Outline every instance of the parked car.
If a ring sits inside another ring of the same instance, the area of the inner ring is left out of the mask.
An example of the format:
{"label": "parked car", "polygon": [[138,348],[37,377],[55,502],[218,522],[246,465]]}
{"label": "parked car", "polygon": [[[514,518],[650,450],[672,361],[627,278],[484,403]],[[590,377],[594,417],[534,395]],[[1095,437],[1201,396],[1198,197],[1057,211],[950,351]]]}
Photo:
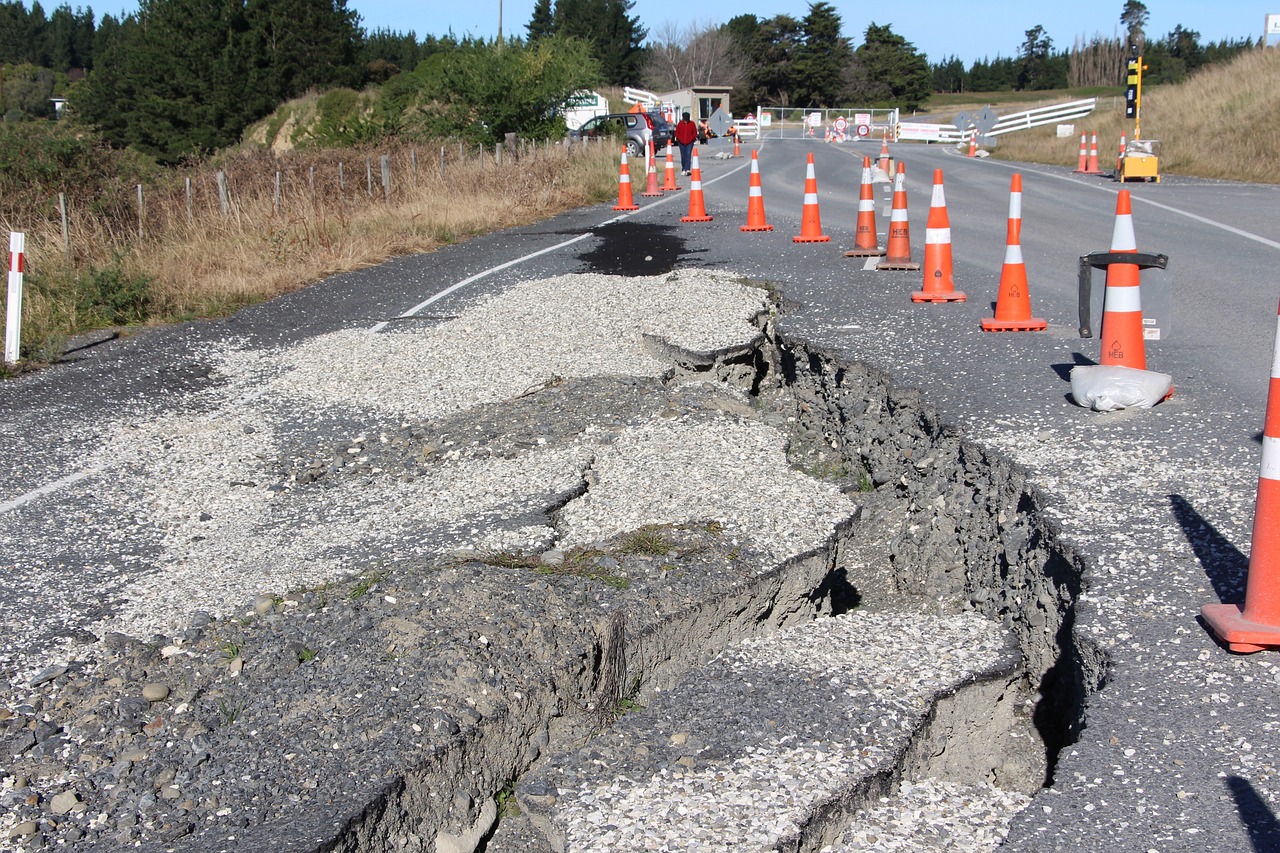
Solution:
{"label": "parked car", "polygon": [[600,139],[613,139],[627,146],[629,156],[637,157],[642,156],[648,142],[652,137],[656,151],[664,150],[672,138],[673,128],[659,115],[651,115],[644,113],[621,113],[598,116],[585,121],[579,129],[570,132],[570,137],[576,141],[583,138]]}

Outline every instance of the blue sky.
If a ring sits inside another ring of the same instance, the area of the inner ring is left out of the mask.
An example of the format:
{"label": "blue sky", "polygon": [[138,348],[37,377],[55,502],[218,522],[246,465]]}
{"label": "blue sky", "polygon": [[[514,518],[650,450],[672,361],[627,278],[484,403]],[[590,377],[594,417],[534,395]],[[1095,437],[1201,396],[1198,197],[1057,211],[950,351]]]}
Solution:
{"label": "blue sky", "polygon": [[[1027,30],[1042,25],[1058,49],[1069,49],[1077,37],[1110,36],[1120,33],[1119,17],[1125,0],[1060,0],[1051,4],[1013,0],[890,0],[853,3],[832,1],[844,21],[844,34],[858,44],[869,23],[888,25],[936,62],[952,54],[968,64],[977,59],[1015,56]],[[348,7],[359,13],[366,29],[412,30],[419,36],[453,34],[492,37],[497,34],[500,3],[504,34],[523,36],[534,6],[533,0],[347,0]],[[1161,37],[1178,25],[1200,32],[1202,42],[1260,36],[1266,13],[1280,13],[1280,0],[1261,5],[1237,0],[1210,3],[1203,0],[1144,0],[1149,14],[1148,37]],[[784,13],[802,19],[809,7],[807,0],[636,0],[631,12],[652,35],[669,23],[681,28],[723,23],[739,14],[749,13],[765,18]]]}

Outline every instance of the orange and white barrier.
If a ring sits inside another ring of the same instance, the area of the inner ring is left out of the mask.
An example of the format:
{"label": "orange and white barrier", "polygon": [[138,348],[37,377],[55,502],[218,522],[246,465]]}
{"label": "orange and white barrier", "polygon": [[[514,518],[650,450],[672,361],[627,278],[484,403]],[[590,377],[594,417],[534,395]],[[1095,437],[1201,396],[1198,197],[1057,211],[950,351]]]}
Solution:
{"label": "orange and white barrier", "polygon": [[1092,134],[1085,172],[1088,174],[1100,174],[1097,134],[1095,130]]}
{"label": "orange and white barrier", "polygon": [[[1146,362],[1140,293],[1140,267],[1135,263],[1111,263],[1107,268],[1103,315],[1100,334],[1102,349],[1099,364],[1114,365],[1146,370]],[[1110,250],[1114,252],[1136,252],[1137,248],[1132,216],[1130,192],[1122,189],[1118,194],[1116,213]]]}
{"label": "orange and white barrier", "polygon": [[665,161],[665,166],[664,181],[661,187],[664,193],[670,191],[676,191],[682,188],[676,183],[673,156],[670,145],[668,145]]}
{"label": "orange and white barrier", "polygon": [[639,206],[634,201],[630,178],[627,150],[623,147],[621,155],[619,179],[619,189],[617,202],[612,209],[617,210],[638,210]]}
{"label": "orange and white barrier", "polygon": [[804,199],[802,211],[801,233],[793,238],[793,242],[806,243],[829,242],[831,237],[822,233],[819,204],[818,205],[816,179],[813,154],[809,152],[807,162]]}
{"label": "orange and white barrier", "polygon": [[656,156],[654,148],[654,142],[650,140],[648,146],[648,155],[646,158],[646,189],[639,194],[643,197],[660,197],[663,193],[658,184],[656,168]]}
{"label": "orange and white barrier", "polygon": [[10,244],[7,289],[7,301],[4,361],[11,364],[20,361],[21,311],[25,262],[25,232],[10,232]]}
{"label": "orange and white barrier", "polygon": [[942,170],[936,168],[930,209],[926,225],[926,234],[924,256],[923,290],[912,293],[911,298],[914,303],[961,302],[966,301],[966,294],[954,289],[951,234],[945,200]]}
{"label": "orange and white barrier", "polygon": [[1263,432],[1262,449],[1244,604],[1212,604],[1202,607],[1201,614],[1211,631],[1234,652],[1253,652],[1280,647],[1280,311],[1278,311],[1277,331]]}
{"label": "orange and white barrier", "polygon": [[982,319],[981,326],[984,332],[1009,331],[1041,331],[1047,328],[1046,320],[1031,317],[1028,280],[1020,244],[1022,191],[1022,176],[1018,172],[1012,176],[1008,219],[1006,249],[999,286],[997,301],[993,318]]}
{"label": "orange and white barrier", "polygon": [[773,226],[767,223],[765,216],[757,150],[752,150],[751,157],[748,200],[747,223],[739,228],[744,232],[757,232],[773,230]]}
{"label": "orange and white barrier", "polygon": [[689,205],[688,214],[680,218],[680,222],[703,222],[712,221],[713,217],[707,213],[702,187],[697,145],[693,147],[691,166]]}
{"label": "orange and white barrier", "polygon": [[864,157],[861,180],[859,204],[856,224],[854,248],[844,253],[846,257],[861,257],[882,256],[886,251],[879,246],[875,218],[871,160],[870,157]]}
{"label": "orange and white barrier", "polygon": [[905,189],[905,164],[900,161],[897,165],[893,194],[886,252],[884,258],[877,265],[876,270],[920,270],[920,264],[912,261],[911,255],[907,200]]}
{"label": "orange and white barrier", "polygon": [[1077,173],[1085,173],[1087,170],[1088,152],[1087,147],[1087,132],[1081,132],[1080,145],[1078,161],[1078,165],[1074,172]]}

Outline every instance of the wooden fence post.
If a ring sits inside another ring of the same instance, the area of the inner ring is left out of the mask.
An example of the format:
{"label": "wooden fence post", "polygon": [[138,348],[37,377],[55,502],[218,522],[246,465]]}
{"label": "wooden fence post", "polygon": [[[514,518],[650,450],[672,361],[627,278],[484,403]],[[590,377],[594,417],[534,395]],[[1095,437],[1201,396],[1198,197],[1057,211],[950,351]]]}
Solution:
{"label": "wooden fence post", "polygon": [[390,204],[391,184],[390,156],[385,154],[380,157],[381,176],[384,193],[384,204]]}
{"label": "wooden fence post", "polygon": [[220,170],[217,173],[217,183],[221,213],[225,217],[229,216],[229,194],[226,175],[224,171]]}

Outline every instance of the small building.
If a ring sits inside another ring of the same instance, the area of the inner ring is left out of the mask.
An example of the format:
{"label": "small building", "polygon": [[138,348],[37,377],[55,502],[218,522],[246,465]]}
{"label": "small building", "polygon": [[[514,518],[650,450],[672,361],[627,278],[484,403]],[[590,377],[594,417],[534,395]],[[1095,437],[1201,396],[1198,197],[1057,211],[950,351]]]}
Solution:
{"label": "small building", "polygon": [[695,121],[709,118],[718,109],[723,109],[727,114],[732,114],[730,103],[731,86],[701,85],[664,93],[660,97],[663,102],[674,102],[681,112],[687,110]]}

